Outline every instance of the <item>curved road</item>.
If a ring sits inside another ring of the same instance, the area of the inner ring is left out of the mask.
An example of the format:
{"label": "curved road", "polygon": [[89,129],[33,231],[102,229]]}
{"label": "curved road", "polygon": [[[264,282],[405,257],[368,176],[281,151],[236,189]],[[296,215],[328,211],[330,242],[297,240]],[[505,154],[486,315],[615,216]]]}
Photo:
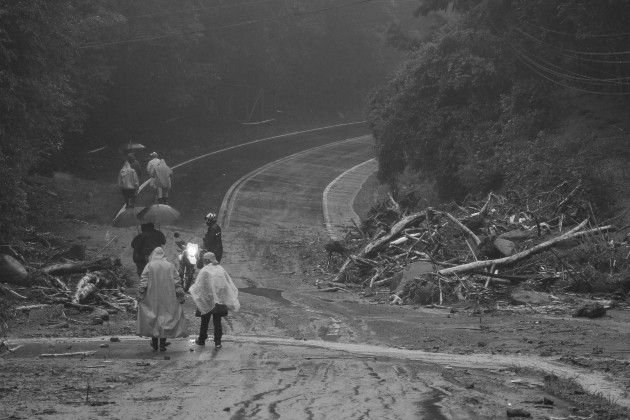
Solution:
{"label": "curved road", "polygon": [[[232,150],[176,168],[176,185],[187,185],[175,191],[172,200],[183,213],[182,226],[189,236],[201,234],[203,213],[221,210],[226,254],[223,263],[241,290],[242,310],[226,319],[225,347],[219,351],[188,346],[185,340],[175,340],[165,357],[148,352],[147,342],[130,336],[103,347],[101,340],[59,339],[52,344],[22,340],[24,348],[18,357],[29,357],[57,347],[60,351],[94,351],[95,359],[78,360],[68,367],[67,379],[90,373],[87,386],[101,391],[91,399],[115,399],[115,404],[82,404],[86,389],[68,383],[66,376],[52,375],[46,379],[56,389],[62,389],[67,399],[76,391],[77,404],[40,405],[45,418],[116,418],[337,419],[489,419],[505,417],[506,408],[548,397],[536,368],[567,378],[576,376],[581,385],[621,401],[623,396],[602,374],[591,374],[534,357],[446,354],[392,347],[406,336],[427,334],[423,326],[429,323],[466,340],[465,329],[480,328],[475,318],[445,318],[444,313],[361,303],[352,292],[323,295],[313,284],[327,273],[317,265],[328,237],[323,215],[322,196],[333,181],[374,156],[370,139],[354,127],[349,133],[319,133],[284,139],[280,142],[255,143],[242,150]],[[29,367],[37,377],[50,366],[46,361],[25,359],[24,365],[2,365],[6,374],[23,374]],[[554,395],[554,409],[527,407],[538,418],[545,415],[564,416],[570,412],[570,405]],[[185,313],[195,312],[189,299]]]}

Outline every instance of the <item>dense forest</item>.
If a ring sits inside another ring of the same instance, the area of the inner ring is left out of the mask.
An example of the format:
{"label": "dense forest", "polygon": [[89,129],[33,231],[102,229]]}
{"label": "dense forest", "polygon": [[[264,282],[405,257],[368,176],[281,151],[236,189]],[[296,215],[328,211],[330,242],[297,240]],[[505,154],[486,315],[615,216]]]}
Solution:
{"label": "dense forest", "polygon": [[[611,210],[610,186],[621,178],[627,183],[628,138],[625,134],[630,91],[630,0],[428,0],[420,2],[415,12],[418,16],[436,14],[443,17],[442,26],[421,42],[398,42],[408,53],[408,58],[386,85],[372,96],[368,110],[370,123],[376,139],[380,179],[395,186],[404,177],[432,182],[440,199],[462,199],[467,196],[486,194],[490,191],[551,187],[565,181],[573,185],[582,184],[600,210]],[[593,128],[579,126],[595,114],[600,119]],[[561,138],[567,124],[575,130],[567,140]],[[568,124],[576,107],[580,117]]]}
{"label": "dense forest", "polygon": [[[340,0],[54,0],[0,1],[0,242],[5,243],[25,221],[37,216],[28,179],[71,144],[115,146],[133,139],[139,141],[169,130],[189,130],[192,126],[208,134],[234,125],[288,117],[316,121],[366,114],[375,138],[380,180],[397,189],[401,178],[432,183],[440,199],[457,199],[503,189],[514,189],[581,182],[594,196],[593,203],[603,209],[607,206],[606,185],[626,167],[629,155],[623,115],[630,92],[630,0],[408,0],[404,1]],[[562,141],[558,136],[578,100],[589,105],[578,109],[586,118],[598,109],[609,114],[596,121],[596,134],[576,124],[570,140]],[[608,174],[592,163],[605,160]]]}
{"label": "dense forest", "polygon": [[193,126],[207,134],[240,123],[257,122],[281,117],[320,120],[330,117],[362,117],[366,94],[376,85],[382,84],[401,53],[387,46],[387,38],[411,18],[412,1],[397,2],[312,0],[138,0],[36,0],[4,1],[0,2],[0,196],[0,235],[3,241],[28,219],[37,217],[28,185],[28,175],[38,172],[73,143],[116,147],[131,140],[140,142],[160,135],[166,126],[185,137]]}

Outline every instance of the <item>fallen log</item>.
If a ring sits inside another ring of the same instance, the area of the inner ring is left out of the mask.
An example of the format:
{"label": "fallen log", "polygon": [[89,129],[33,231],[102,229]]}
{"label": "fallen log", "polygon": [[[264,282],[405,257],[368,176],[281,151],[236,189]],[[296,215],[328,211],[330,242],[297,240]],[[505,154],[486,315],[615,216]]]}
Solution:
{"label": "fallen log", "polygon": [[96,307],[94,306],[81,304],[65,301],[66,302],[61,302],[59,303],[63,303],[65,307],[68,307],[80,310],[81,311],[88,311],[93,312]]}
{"label": "fallen log", "polygon": [[563,240],[601,231],[610,229],[610,226],[583,231],[579,231],[588,223],[588,219],[586,219],[574,228],[564,234],[526,250],[508,257],[498,259],[477,261],[440,270],[437,272],[442,275],[452,275],[458,273],[466,272],[493,266],[501,266],[510,265],[527,258],[546,249]]}
{"label": "fallen log", "polygon": [[[359,254],[356,258],[358,259],[369,258],[382,248],[386,246],[391,239],[397,235],[411,224],[425,219],[434,211],[428,207],[426,211],[412,214],[403,218],[393,225],[388,232],[369,243],[366,246]],[[353,261],[353,257],[348,257],[333,280],[335,282],[339,282]]]}
{"label": "fallen log", "polygon": [[12,295],[20,299],[25,300],[28,298],[24,296],[23,296],[9,288],[0,283],[0,291],[3,291]]}
{"label": "fallen log", "polygon": [[51,305],[45,304],[34,304],[36,305],[19,306],[14,309],[17,311],[29,311],[32,309],[40,309],[45,307],[49,307]]}
{"label": "fallen log", "polygon": [[90,270],[103,269],[110,268],[114,266],[120,266],[122,262],[117,258],[105,257],[97,260],[68,263],[55,264],[42,268],[41,271],[47,274],[70,274],[84,272]]}
{"label": "fallen log", "polygon": [[31,280],[25,267],[15,258],[6,254],[2,254],[0,257],[0,279],[2,283],[7,283],[20,286],[31,286]]}
{"label": "fallen log", "polygon": [[98,271],[94,272],[89,272],[82,277],[78,283],[75,294],[73,298],[73,303],[81,303],[94,294],[98,293],[100,289],[111,285],[113,281]]}
{"label": "fallen log", "polygon": [[467,227],[464,225],[456,218],[449,213],[447,212],[442,212],[440,213],[446,216],[450,219],[462,230],[472,238],[474,242],[477,247],[479,246],[481,242],[480,238]]}
{"label": "fallen log", "polygon": [[[489,287],[488,286],[488,281],[490,278],[489,273],[484,273],[487,278],[473,278],[470,280],[480,283],[485,283],[485,288]],[[512,282],[508,280],[504,280],[496,277],[492,280],[493,283],[507,285],[512,285]]]}
{"label": "fallen log", "polygon": [[73,303],[77,304],[82,302],[86,300],[90,296],[98,292],[98,288],[95,284],[91,283],[87,283],[79,288],[77,288],[76,292],[72,300]]}
{"label": "fallen log", "polygon": [[47,358],[67,357],[82,356],[88,356],[97,353],[97,351],[85,351],[83,352],[62,353],[58,354],[42,354],[38,357]]}
{"label": "fallen log", "polygon": [[388,243],[393,237],[397,235],[410,224],[416,222],[424,220],[432,209],[428,208],[425,212],[415,213],[403,218],[392,226],[389,232],[368,244],[361,253],[359,257],[369,258]]}
{"label": "fallen log", "polygon": [[510,281],[512,283],[522,282],[527,281],[532,279],[532,277],[521,276],[517,276],[501,274],[474,270],[470,270],[469,273],[497,279],[501,279]]}
{"label": "fallen log", "polygon": [[119,311],[125,311],[125,308],[122,307],[114,302],[111,301],[105,298],[106,297],[97,292],[95,295],[98,301],[105,305],[109,306]]}
{"label": "fallen log", "polygon": [[339,287],[328,287],[330,288],[320,289],[317,291],[322,292],[336,292],[338,291],[349,292],[349,290],[345,288]]}
{"label": "fallen log", "polygon": [[[329,287],[340,287],[344,288],[351,287],[360,287],[359,285],[353,284],[341,283],[337,283],[329,281],[328,283]],[[135,300],[134,298],[133,300]]]}

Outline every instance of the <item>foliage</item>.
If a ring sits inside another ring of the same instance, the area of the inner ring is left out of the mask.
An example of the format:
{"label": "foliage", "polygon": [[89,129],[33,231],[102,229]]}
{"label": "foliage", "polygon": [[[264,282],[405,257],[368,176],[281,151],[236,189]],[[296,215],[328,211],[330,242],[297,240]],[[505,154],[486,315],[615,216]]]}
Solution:
{"label": "foliage", "polygon": [[[0,240],[6,240],[16,227],[24,225],[29,209],[26,195],[21,179],[39,160],[62,147],[64,133],[79,130],[85,114],[86,105],[94,100],[93,90],[102,80],[102,73],[92,72],[92,65],[77,66],[78,60],[77,48],[87,31],[92,29],[83,20],[98,13],[101,2],[88,2],[79,0],[51,2],[40,0],[30,0],[17,2],[0,2],[0,115]],[[94,25],[104,25],[108,22],[102,21]]]}
{"label": "foliage", "polygon": [[[554,162],[555,154],[542,152],[550,146],[548,134],[557,122],[565,86],[582,91],[613,94],[630,93],[630,66],[619,65],[627,45],[630,2],[622,0],[609,2],[561,0],[547,1],[528,1],[428,0],[421,2],[415,14],[421,16],[440,14],[457,18],[444,20],[444,24],[429,41],[423,42],[386,84],[371,96],[367,112],[376,142],[380,179],[391,184],[407,169],[415,170],[436,181],[442,198],[462,198],[467,194],[481,194],[515,184],[516,178],[527,171],[536,155],[544,154],[540,160]],[[557,170],[570,179],[589,178],[587,173],[575,174],[575,166],[567,159]],[[517,168],[525,169],[519,174]]]}
{"label": "foliage", "polygon": [[17,2],[0,0],[0,183],[0,242],[5,242],[35,211],[22,180],[32,171],[60,169],[68,159],[67,151],[118,145],[131,139],[141,141],[163,135],[166,126],[177,127],[170,132],[180,133],[194,125],[224,124],[233,119],[244,121],[254,108],[255,97],[260,91],[271,92],[267,109],[290,109],[294,112],[339,113],[356,107],[369,87],[380,81],[392,58],[383,49],[384,34],[377,29],[392,18],[388,5],[376,4],[334,9],[329,12],[315,13],[310,11],[337,5],[327,0],[307,3],[279,0],[265,2],[201,0],[155,0],[147,1],[109,0],[26,0]]}
{"label": "foliage", "polygon": [[453,193],[464,190],[462,181],[456,173],[467,161],[485,149],[491,149],[498,136],[485,137],[501,114],[500,104],[502,96],[510,94],[510,78],[513,71],[509,64],[499,59],[505,54],[500,41],[488,31],[477,31],[461,26],[456,28],[442,31],[416,51],[405,65],[393,78],[388,85],[372,97],[368,117],[376,140],[380,180],[389,181],[409,167],[416,170],[420,169],[438,179],[442,188],[448,188]]}

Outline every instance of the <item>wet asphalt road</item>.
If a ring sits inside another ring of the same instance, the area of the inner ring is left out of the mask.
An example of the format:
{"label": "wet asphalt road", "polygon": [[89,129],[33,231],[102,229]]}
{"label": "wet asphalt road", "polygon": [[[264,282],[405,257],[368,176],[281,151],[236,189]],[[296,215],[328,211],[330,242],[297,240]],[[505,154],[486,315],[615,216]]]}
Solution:
{"label": "wet asphalt road", "polygon": [[[209,212],[219,213],[223,198],[231,186],[243,176],[268,163],[301,151],[343,139],[368,134],[367,124],[359,123],[279,137],[246,145],[205,157],[175,168],[172,180],[174,185],[171,195],[170,202],[175,203],[182,214],[176,225],[183,230],[194,230],[203,225],[203,216]],[[140,198],[146,200],[148,191]],[[181,162],[168,162],[175,166]]]}

